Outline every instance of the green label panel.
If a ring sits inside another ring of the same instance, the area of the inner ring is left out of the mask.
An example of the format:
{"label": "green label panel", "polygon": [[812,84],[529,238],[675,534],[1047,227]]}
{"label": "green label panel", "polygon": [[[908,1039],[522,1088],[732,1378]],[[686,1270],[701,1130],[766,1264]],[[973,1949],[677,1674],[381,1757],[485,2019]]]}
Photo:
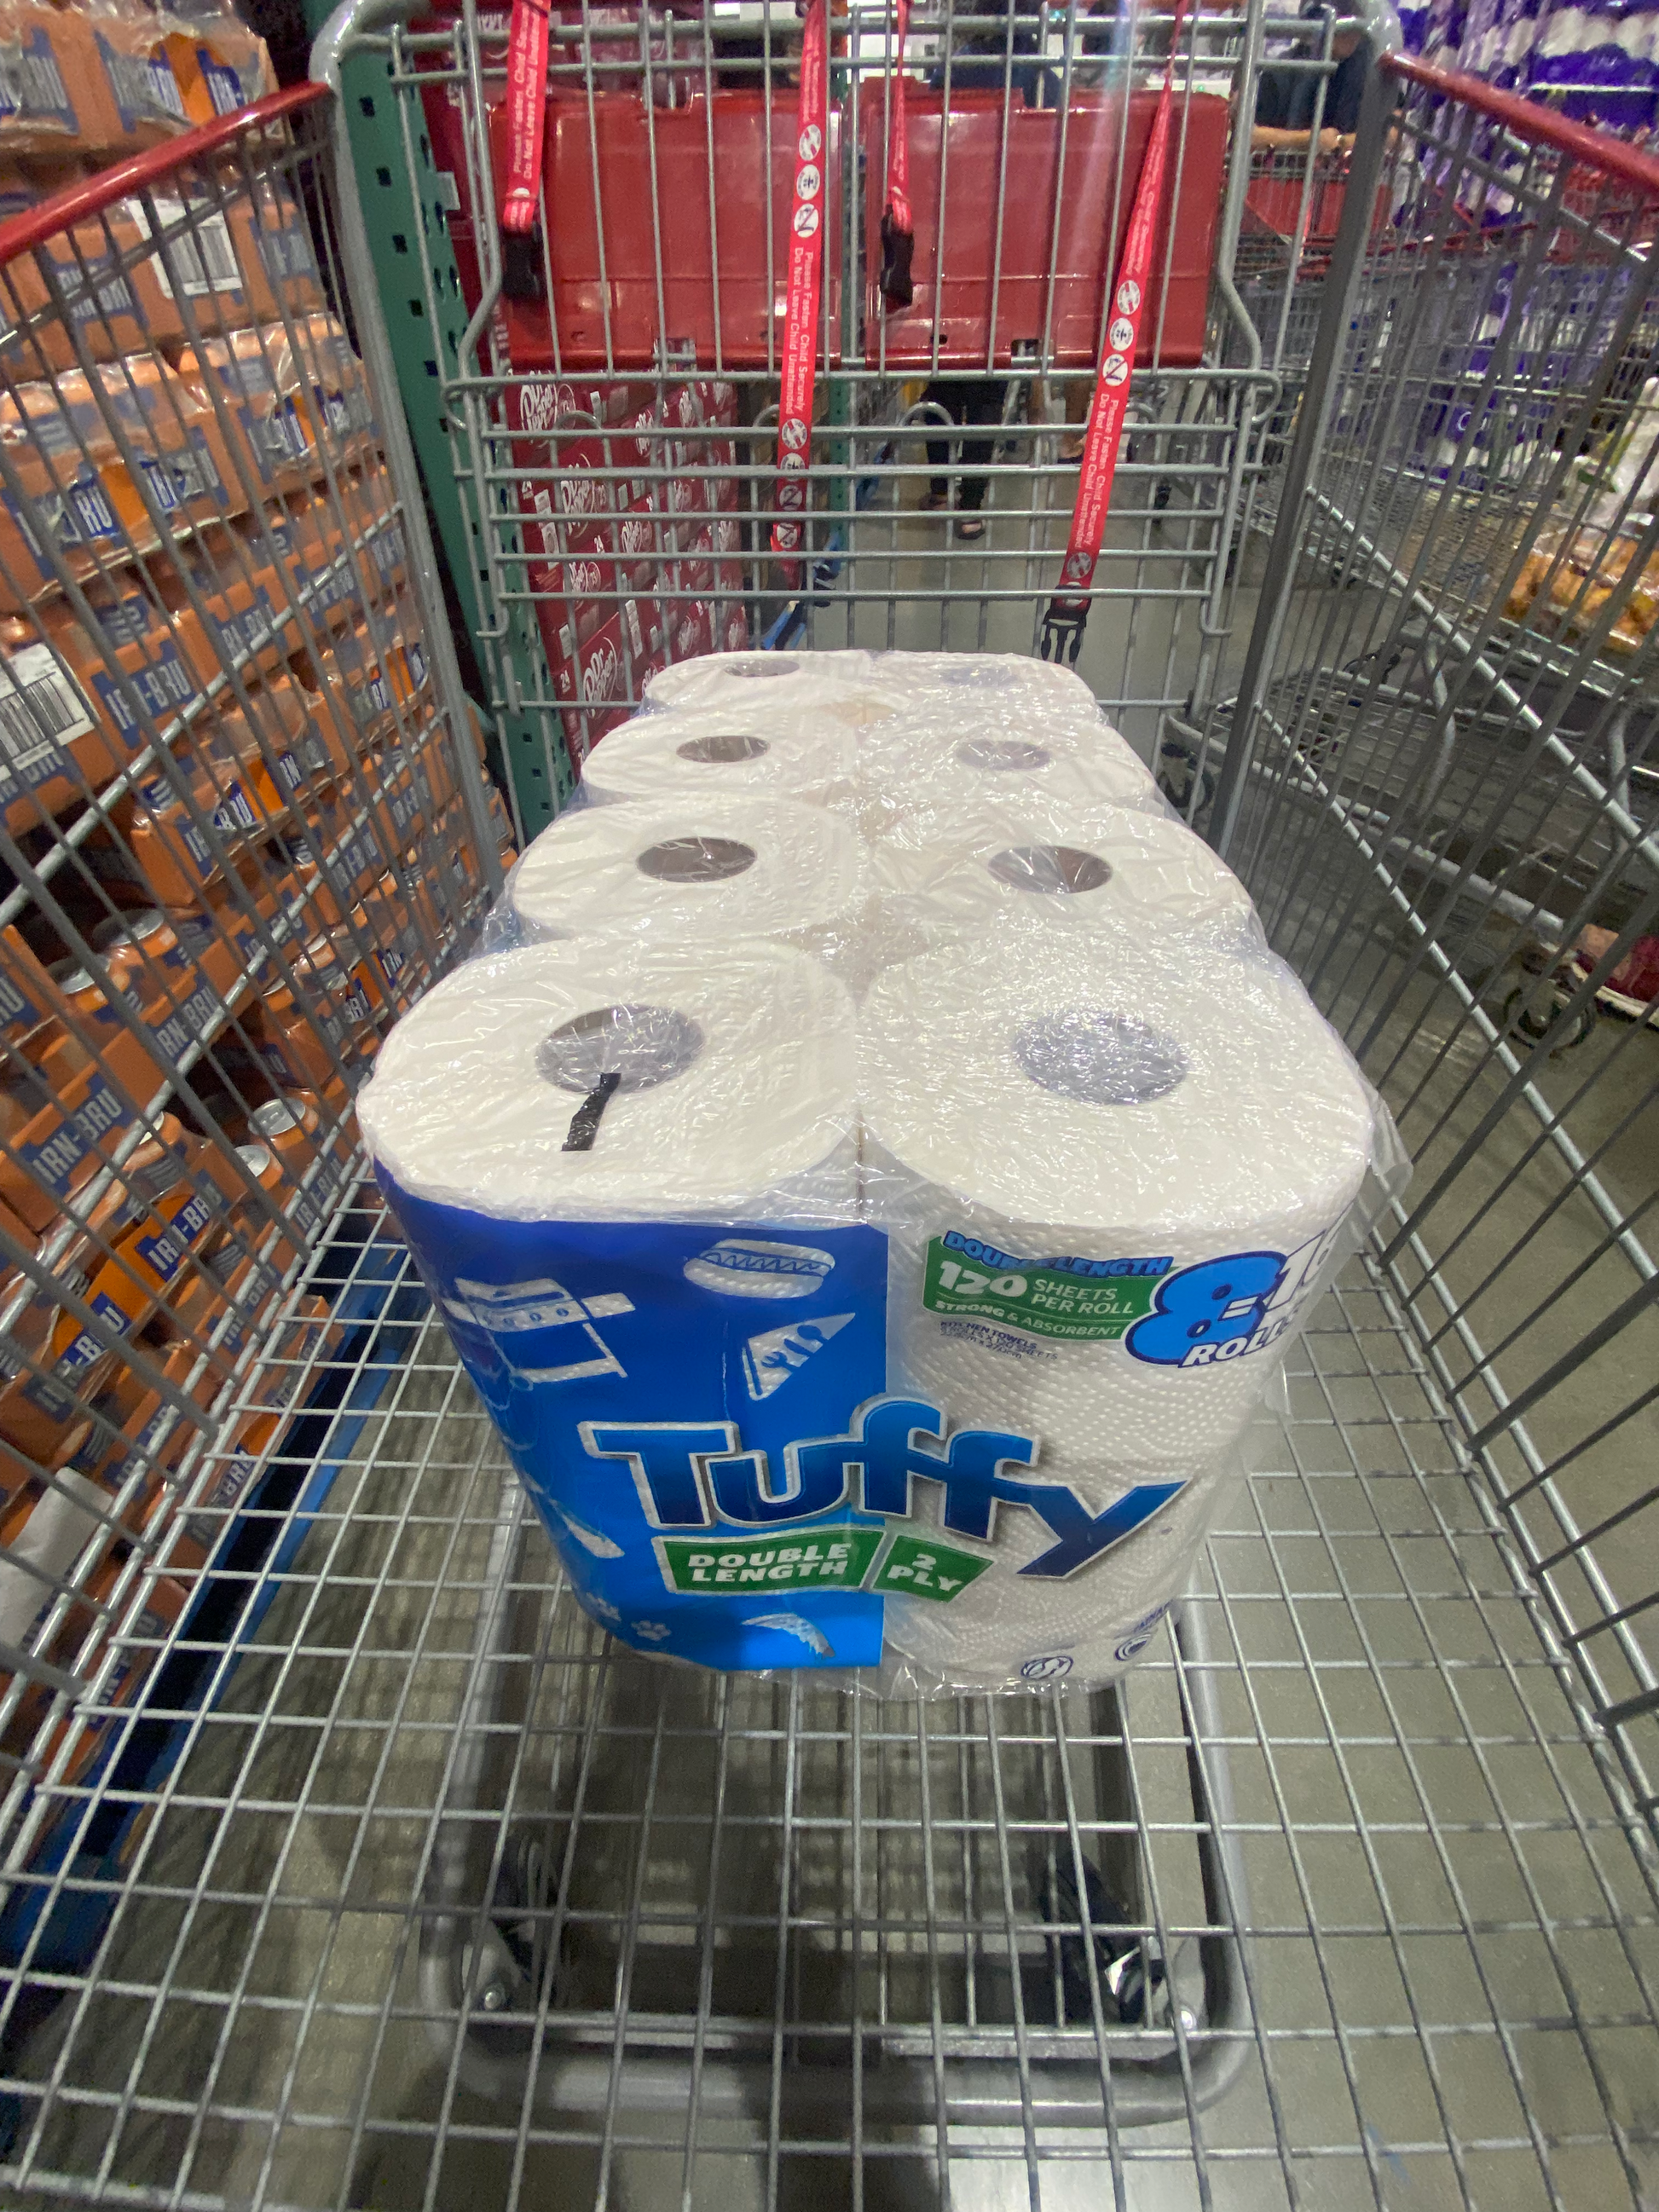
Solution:
{"label": "green label panel", "polygon": [[915,1536],[900,1536],[895,1540],[871,1587],[872,1590],[925,1597],[939,1602],[949,1602],[991,1565],[991,1560]]}
{"label": "green label panel", "polygon": [[937,1238],[929,1242],[922,1302],[929,1310],[948,1316],[978,1316],[1044,1337],[1071,1340],[1120,1340],[1131,1322],[1151,1311],[1158,1279],[1144,1276],[1085,1277],[1066,1271],[1032,1267],[1009,1273],[994,1273],[988,1267],[970,1262]]}
{"label": "green label panel", "polygon": [[883,1532],[878,1528],[821,1528],[781,1535],[734,1538],[722,1531],[714,1538],[658,1540],[669,1586],[677,1592],[720,1594],[739,1589],[854,1588],[860,1584],[881,1542]]}

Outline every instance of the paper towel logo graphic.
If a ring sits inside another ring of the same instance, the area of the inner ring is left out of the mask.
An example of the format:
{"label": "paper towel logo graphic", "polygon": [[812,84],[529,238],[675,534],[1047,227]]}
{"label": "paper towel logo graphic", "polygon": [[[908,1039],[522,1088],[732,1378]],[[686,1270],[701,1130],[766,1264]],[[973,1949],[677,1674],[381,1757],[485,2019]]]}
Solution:
{"label": "paper towel logo graphic", "polygon": [[745,1382],[750,1399],[757,1401],[769,1397],[800,1369],[855,1316],[851,1312],[815,1319],[751,1335],[744,1351],[743,1362]]}
{"label": "paper towel logo graphic", "polygon": [[799,1614],[790,1613],[774,1613],[748,1617],[744,1625],[747,1626],[767,1628],[793,1637],[820,1657],[833,1656],[833,1646],[816,1625]]}
{"label": "paper towel logo graphic", "polygon": [[1139,1655],[1150,1640],[1152,1631],[1169,1609],[1165,1603],[1158,1607],[1133,1625],[1123,1639],[1115,1645],[1114,1656],[1119,1661],[1127,1662]]}
{"label": "paper towel logo graphic", "polygon": [[1039,1683],[1061,1679],[1072,1670],[1073,1661],[1070,1656],[1060,1654],[1034,1657],[1024,1662],[1019,1670],[1021,1676],[1028,1681]]}
{"label": "paper towel logo graphic", "polygon": [[625,1556],[623,1547],[578,1520],[565,1509],[556,1505],[554,1509],[559,1518],[574,1539],[593,1558],[604,1559],[619,1559]]}
{"label": "paper towel logo graphic", "polygon": [[702,1288],[732,1296],[790,1299],[809,1297],[823,1285],[835,1267],[834,1255],[817,1248],[759,1240],[727,1237],[685,1261],[683,1271],[687,1279]]}
{"label": "paper towel logo graphic", "polygon": [[441,1303],[448,1315],[495,1338],[518,1338],[544,1331],[579,1328],[592,1349],[591,1355],[566,1363],[538,1366],[522,1364],[519,1343],[512,1345],[512,1364],[525,1382],[554,1383],[608,1374],[623,1376],[627,1371],[593,1326],[593,1322],[633,1312],[632,1300],[622,1293],[605,1293],[580,1300],[551,1278],[502,1285],[456,1279],[457,1297],[445,1297]]}
{"label": "paper towel logo graphic", "polygon": [[923,1307],[939,1315],[989,1319],[1037,1336],[1072,1341],[1113,1341],[1152,1310],[1156,1280],[1169,1271],[1172,1261],[1165,1255],[1099,1260],[1065,1255],[1035,1261],[1018,1257],[953,1229],[929,1243],[924,1270]]}
{"label": "paper towel logo graphic", "polygon": [[590,1457],[627,1463],[647,1521],[657,1530],[708,1528],[718,1522],[763,1529],[820,1519],[851,1506],[872,1517],[913,1519],[913,1488],[917,1480],[933,1482],[944,1491],[939,1524],[948,1533],[989,1543],[1000,1511],[1018,1507],[1034,1513],[1056,1540],[1017,1571],[1038,1579],[1063,1578],[1086,1566],[1139,1528],[1184,1486],[1178,1482],[1136,1485],[1097,1514],[1066,1485],[1017,1478],[1034,1472],[1037,1445],[1029,1437],[993,1431],[951,1431],[941,1410],[924,1401],[883,1396],[860,1408],[847,1434],[790,1442],[780,1473],[763,1450],[744,1450],[736,1423],[580,1423],[578,1434]]}
{"label": "paper towel logo graphic", "polygon": [[1258,1352],[1280,1342],[1296,1325],[1340,1235],[1340,1224],[1288,1254],[1254,1250],[1209,1261],[1170,1274],[1158,1285],[1152,1313],[1129,1328],[1125,1342],[1130,1355],[1146,1363],[1193,1370]]}

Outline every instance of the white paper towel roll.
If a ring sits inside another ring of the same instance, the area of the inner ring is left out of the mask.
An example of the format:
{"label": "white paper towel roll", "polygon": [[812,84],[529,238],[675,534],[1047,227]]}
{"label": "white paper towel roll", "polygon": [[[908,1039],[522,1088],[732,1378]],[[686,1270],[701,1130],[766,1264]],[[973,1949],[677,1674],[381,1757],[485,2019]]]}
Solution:
{"label": "white paper towel roll", "polygon": [[[1299,1324],[1369,1164],[1372,1109],[1361,1079],[1295,980],[1275,962],[1197,954],[1181,973],[1112,941],[1024,934],[1016,961],[994,945],[965,957],[957,945],[889,970],[872,987],[860,1025],[867,1203],[890,1231],[890,1389],[942,1408],[951,1428],[999,1429],[1037,1441],[1036,1474],[1097,1499],[1202,1474],[1208,1489],[1177,1498],[1075,1578],[1041,1585],[992,1575],[948,1605],[896,1607],[890,1638],[927,1667],[959,1648],[964,1680],[1002,1680],[1054,1636],[1056,1624],[1108,1635],[1170,1598],[1170,1559],[1189,1558],[1216,1484],[1283,1358],[1281,1329]],[[1021,1508],[1000,1513],[999,1544],[1030,1545],[1041,1528]]]}
{"label": "white paper towel roll", "polygon": [[634,935],[666,944],[754,936],[786,938],[822,951],[846,940],[855,926],[866,889],[863,849],[853,831],[833,813],[784,799],[741,799],[722,801],[696,796],[586,808],[566,814],[535,838],[511,873],[508,897],[525,936]]}
{"label": "white paper towel roll", "polygon": [[[1035,1420],[1049,1453],[1096,1470],[1192,1464],[1237,1440],[1274,1365],[1269,1349],[1185,1369],[1131,1358],[1120,1338],[1072,1342],[924,1311],[921,1301],[922,1252],[928,1239],[955,1225],[994,1250],[1036,1261],[1055,1255],[1101,1262],[1166,1260],[1168,1274],[1212,1260],[1265,1251],[1302,1255],[1343,1218],[1361,1187],[1370,1155],[1372,1111],[1362,1079],[1296,980],[1277,962],[1200,956],[1182,976],[1117,946],[1024,939],[1012,963],[994,945],[964,957],[956,945],[889,969],[873,986],[862,1018],[862,1078],[875,1217],[892,1224],[898,1254],[894,1347],[904,1382],[939,1382],[957,1420],[1013,1428]],[[884,1184],[884,1157],[897,1172]]]}
{"label": "white paper towel roll", "polygon": [[768,710],[763,689],[753,700],[744,698],[726,708],[647,712],[608,733],[584,762],[581,780],[584,789],[597,799],[630,799],[704,792],[719,796],[784,796],[816,803],[848,791],[855,775],[857,736],[855,725],[842,714],[815,709]]}
{"label": "white paper towel roll", "polygon": [[991,815],[955,836],[912,850],[887,844],[876,854],[877,888],[888,898],[895,921],[914,924],[930,938],[944,931],[1024,926],[1103,932],[1152,945],[1162,929],[1205,929],[1224,937],[1247,930],[1255,912],[1247,890],[1205,843],[1182,824],[1151,813],[1111,808],[1039,805]]}
{"label": "white paper towel roll", "polygon": [[882,841],[916,847],[958,835],[966,825],[986,816],[1030,805],[1061,810],[1108,805],[1168,814],[1152,775],[1123,738],[1103,720],[1050,712],[1016,714],[1005,720],[969,712],[966,706],[951,715],[903,715],[866,732],[859,750],[859,781],[881,801],[884,818],[870,825]]}
{"label": "white paper towel roll", "polygon": [[[473,961],[446,978],[397,1024],[356,1106],[371,1154],[413,1195],[507,1218],[852,1218],[854,1212],[854,1008],[844,987],[818,963],[787,947],[752,940],[721,948],[720,957],[574,939]],[[576,1110],[606,1073],[622,1075],[590,1151],[562,1150]]]}
{"label": "white paper towel roll", "polygon": [[663,669],[647,681],[643,696],[652,708],[743,708],[781,716],[805,710],[830,711],[846,718],[853,726],[886,712],[886,704],[871,682],[868,656],[854,652],[828,654],[752,652],[706,655]]}
{"label": "white paper towel roll", "polygon": [[1028,655],[1001,653],[878,652],[869,656],[869,678],[878,688],[903,701],[923,695],[955,707],[1011,714],[1034,702],[1091,716],[1097,712],[1093,692],[1074,670]]}

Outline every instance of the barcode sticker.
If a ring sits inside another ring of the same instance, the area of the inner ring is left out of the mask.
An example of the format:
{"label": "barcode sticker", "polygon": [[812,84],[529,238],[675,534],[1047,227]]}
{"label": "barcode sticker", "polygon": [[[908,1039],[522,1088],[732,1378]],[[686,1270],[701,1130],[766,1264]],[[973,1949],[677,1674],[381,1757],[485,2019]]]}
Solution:
{"label": "barcode sticker", "polygon": [[62,745],[88,733],[95,725],[84,697],[50,647],[42,643],[0,657],[0,786],[15,781],[30,788],[62,769]]}
{"label": "barcode sticker", "polygon": [[[196,298],[211,292],[242,289],[243,283],[235,248],[223,215],[207,211],[200,202],[189,206],[181,200],[154,195],[153,204],[167,236],[167,258],[171,258],[186,298]],[[154,259],[158,284],[169,301],[176,297],[164,255],[158,253]],[[143,236],[152,235],[143,204],[134,199],[125,207]],[[175,229],[188,218],[189,230]]]}

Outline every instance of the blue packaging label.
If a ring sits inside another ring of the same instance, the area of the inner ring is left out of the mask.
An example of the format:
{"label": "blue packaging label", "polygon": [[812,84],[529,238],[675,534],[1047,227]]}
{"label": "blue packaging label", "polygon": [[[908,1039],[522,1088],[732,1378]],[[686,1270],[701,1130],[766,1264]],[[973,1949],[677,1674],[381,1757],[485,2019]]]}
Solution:
{"label": "blue packaging label", "polygon": [[94,671],[91,681],[109,718],[127,744],[136,747],[143,734],[140,722],[130,702],[128,687],[137,695],[146,712],[159,726],[169,722],[176,712],[194,699],[201,687],[194,672],[182,659],[170,638],[156,646],[150,658],[140,667],[126,672],[125,683],[102,670]]}
{"label": "blue packaging label", "polygon": [[180,124],[185,121],[182,99],[171,68],[163,56],[147,57],[129,52],[111,44],[100,32],[94,33],[99,53],[124,134],[131,134],[140,125],[161,118]]}
{"label": "blue packaging label", "polygon": [[248,102],[255,95],[250,91],[245,91],[238,71],[231,64],[216,60],[205,47],[198,47],[196,56],[198,69],[212,100],[216,115],[227,115]]}
{"label": "blue packaging label", "polygon": [[90,1149],[125,1124],[131,1115],[101,1076],[94,1076],[84,1101],[39,1143],[16,1142],[16,1157],[59,1198],[70,1188],[70,1179]]}
{"label": "blue packaging label", "polygon": [[118,271],[104,279],[100,272],[112,266],[112,255],[86,258],[84,284],[96,289],[79,289],[70,295],[67,305],[70,321],[78,324],[98,323],[120,316],[137,315],[137,302],[126,276]]}
{"label": "blue packaging label", "polygon": [[0,118],[9,123],[17,119],[51,127],[74,137],[80,131],[76,111],[64,82],[52,46],[44,27],[35,28],[27,35],[0,45]]}
{"label": "blue packaging label", "polygon": [[300,581],[300,592],[314,613],[324,613],[357,597],[356,577],[343,565],[326,571],[314,586],[307,586],[304,580],[308,573],[301,566],[300,556],[292,556]]}
{"label": "blue packaging label", "polygon": [[380,530],[371,542],[371,550],[377,567],[384,579],[389,580],[406,562],[406,550],[401,522],[394,518]]}
{"label": "blue packaging label", "polygon": [[265,414],[246,403],[235,410],[258,468],[262,482],[268,483],[285,467],[307,462],[312,450],[309,434],[291,398]]}
{"label": "blue packaging label", "polygon": [[728,1670],[875,1664],[881,1654],[884,1598],[866,1583],[886,1524],[860,1508],[843,1470],[796,1463],[800,1443],[844,1434],[857,1407],[882,1393],[885,1377],[886,1238],[871,1228],[718,1230],[703,1224],[502,1222],[410,1197],[380,1176],[467,1370],[500,1430],[587,1610],[632,1645]]}
{"label": "blue packaging label", "polygon": [[881,1656],[885,1595],[947,1606],[982,1576],[1011,1571],[995,1547],[1000,1514],[1027,1514],[1042,1540],[1017,1568],[1040,1615],[1042,1586],[1085,1574],[1177,1495],[1181,1480],[1146,1481],[1118,1493],[1102,1510],[1040,1471],[1040,1439],[1009,1431],[956,1428],[945,1407],[887,1391],[887,1243],[878,1229],[500,1221],[410,1197],[381,1170],[380,1180],[471,1376],[504,1437],[586,1609],[629,1644],[726,1670],[873,1664]]}
{"label": "blue packaging label", "polygon": [[269,279],[275,283],[288,278],[316,276],[316,264],[307,230],[297,208],[289,204],[277,212],[280,219],[273,225],[263,215],[255,232],[256,242]]}
{"label": "blue packaging label", "polygon": [[208,618],[221,658],[228,664],[239,664],[269,640],[276,625],[276,614],[268,592],[261,586],[253,595],[252,603],[245,610],[228,614],[222,620],[210,614]]}
{"label": "blue packaging label", "polygon": [[0,973],[0,1024],[16,1029],[20,1034],[36,1026],[46,1018],[46,1010],[30,994],[25,992],[12,976]]}

